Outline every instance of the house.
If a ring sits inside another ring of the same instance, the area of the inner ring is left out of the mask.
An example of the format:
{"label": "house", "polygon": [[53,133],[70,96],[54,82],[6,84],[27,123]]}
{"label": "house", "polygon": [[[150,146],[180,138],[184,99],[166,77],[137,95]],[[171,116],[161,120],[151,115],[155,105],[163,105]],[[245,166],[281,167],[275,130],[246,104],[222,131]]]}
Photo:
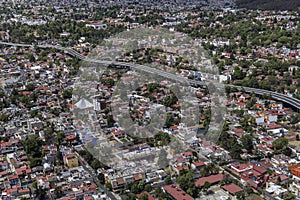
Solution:
{"label": "house", "polygon": [[[285,189],[282,187],[273,183],[268,183],[267,181],[266,186],[266,188],[264,192],[264,194],[267,198],[268,199],[282,199],[283,197],[288,191],[289,190]],[[275,198],[275,197],[279,197],[280,198]]]}
{"label": "house", "polygon": [[269,114],[268,117],[268,122],[270,122],[268,123],[277,122],[278,118],[279,117],[275,114]]}
{"label": "house", "polygon": [[224,179],[224,175],[222,174],[215,174],[217,175],[212,175],[205,177],[200,178],[196,180],[195,184],[198,188],[200,185],[200,187],[204,186],[205,182],[207,182],[211,184],[215,184],[223,180]]}
{"label": "house", "polygon": [[246,132],[242,129],[236,128],[238,129],[234,129],[234,130],[230,132],[230,134],[240,137],[244,135]]}
{"label": "house", "polygon": [[260,166],[265,168],[266,169],[273,169],[273,166],[270,162],[266,161],[263,161],[259,162],[259,164]]}
{"label": "house", "polygon": [[71,135],[67,135],[66,138],[67,141],[72,142],[75,140],[76,140],[76,135],[74,134],[69,134]]}
{"label": "house", "polygon": [[194,198],[192,197],[184,191],[178,186],[174,184],[169,185],[165,186],[162,188],[164,192],[168,194],[171,198],[171,199],[178,200],[194,200]]}
{"label": "house", "polygon": [[20,178],[23,177],[30,175],[32,171],[30,167],[28,166],[23,166],[19,168],[14,169],[16,170],[15,171],[19,178],[20,176]]}
{"label": "house", "polygon": [[269,145],[273,145],[272,144],[275,139],[273,137],[267,136],[269,137],[264,137],[259,139],[263,142],[262,143]]}
{"label": "house", "polygon": [[248,170],[250,170],[254,167],[252,165],[246,164],[241,164],[239,165],[231,165],[231,167],[235,172],[240,173],[244,172]]}
{"label": "house", "polygon": [[177,165],[179,166],[175,166],[173,169],[176,173],[177,174],[179,175],[182,171],[186,170],[187,172],[189,170],[189,166],[187,165]]}
{"label": "house", "polygon": [[104,173],[105,177],[105,180],[110,183],[111,183],[113,191],[115,191],[115,192],[119,191],[125,187],[129,184],[134,182],[137,181],[145,180],[146,179],[145,172],[141,170],[142,171],[126,171],[123,173],[119,173],[117,172],[115,173],[111,171]]}
{"label": "house", "polygon": [[125,136],[125,132],[121,130],[117,130],[113,132],[112,131],[113,136],[119,139],[126,137]]}
{"label": "house", "polygon": [[43,127],[43,122],[38,119],[29,119],[27,122],[28,129],[31,130],[41,130]]}
{"label": "house", "polygon": [[263,116],[258,116],[256,117],[255,118],[255,122],[258,126],[259,125],[263,124],[265,119],[264,118]]}
{"label": "house", "polygon": [[9,175],[8,178],[8,180],[10,184],[10,185],[14,186],[12,185],[19,185],[20,181],[18,175],[14,174],[13,175]]}
{"label": "house", "polygon": [[300,165],[295,165],[297,166],[291,166],[290,169],[291,173],[296,176],[300,178]]}
{"label": "house", "polygon": [[207,164],[203,163],[205,162],[199,161],[198,162],[194,162],[191,164],[191,168],[195,170],[200,171],[202,168],[203,167]]}
{"label": "house", "polygon": [[251,100],[251,96],[248,94],[243,94],[237,99],[241,102],[247,102],[250,98]]}
{"label": "house", "polygon": [[287,183],[289,181],[289,177],[285,176],[287,175],[274,173],[270,176],[269,177],[269,182],[278,183],[282,185],[283,184]]}
{"label": "house", "polygon": [[233,184],[230,184],[222,186],[222,190],[223,189],[229,193],[230,194],[234,196],[238,193],[243,191],[243,189],[235,184],[231,183]]}
{"label": "house", "polygon": [[290,72],[297,71],[299,70],[299,66],[293,65],[289,67],[288,68],[289,73]]}
{"label": "house", "polygon": [[5,161],[0,161],[0,167],[1,171],[7,170],[9,166],[9,164]]}
{"label": "house", "polygon": [[290,158],[287,156],[283,154],[277,154],[279,155],[274,155],[271,159],[271,163],[275,166],[283,166],[287,164],[289,162]]}
{"label": "house", "polygon": [[188,160],[189,159],[193,158],[193,156],[192,152],[188,151],[184,152],[182,156],[183,158]]}
{"label": "house", "polygon": [[91,27],[97,30],[106,29],[107,28],[107,24],[98,23],[94,23],[92,24],[86,24],[86,27]]}
{"label": "house", "polygon": [[235,164],[231,166],[232,171],[237,174],[240,178],[242,183],[246,185],[247,184],[248,184],[254,188],[257,189],[257,188],[262,186],[265,181],[266,169],[260,166],[258,165],[260,164],[249,163],[245,163],[247,164]]}

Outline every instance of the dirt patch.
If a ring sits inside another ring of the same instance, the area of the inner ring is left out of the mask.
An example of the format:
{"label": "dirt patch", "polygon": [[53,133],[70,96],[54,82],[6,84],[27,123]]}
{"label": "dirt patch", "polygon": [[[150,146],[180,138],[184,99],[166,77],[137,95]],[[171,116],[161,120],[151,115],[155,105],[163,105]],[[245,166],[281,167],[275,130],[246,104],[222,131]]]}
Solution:
{"label": "dirt patch", "polygon": [[289,140],[289,144],[293,147],[295,147],[300,148],[300,141],[297,141],[296,139],[298,134],[300,137],[300,133],[296,131],[289,131],[289,135],[284,137],[287,138]]}
{"label": "dirt patch", "polygon": [[260,196],[256,194],[251,194],[250,196],[246,197],[246,200],[262,200],[264,199]]}

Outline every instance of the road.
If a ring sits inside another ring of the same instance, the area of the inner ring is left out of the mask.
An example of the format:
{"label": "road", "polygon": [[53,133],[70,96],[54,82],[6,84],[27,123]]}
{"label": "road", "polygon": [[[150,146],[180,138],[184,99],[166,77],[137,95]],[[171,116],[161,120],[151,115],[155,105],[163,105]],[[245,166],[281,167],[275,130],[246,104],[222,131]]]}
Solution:
{"label": "road", "polygon": [[[88,62],[92,62],[106,65],[113,64],[120,66],[128,67],[150,73],[159,75],[163,77],[181,82],[187,82],[192,85],[200,85],[202,86],[207,84],[204,82],[184,78],[184,77],[169,73],[162,70],[157,69],[142,65],[138,64],[129,63],[123,62],[117,62],[100,60],[89,58],[86,56],[84,56],[72,49],[67,48],[55,45],[37,45],[37,47],[42,48],[53,48],[65,51],[70,55],[76,57],[80,59]],[[239,89],[243,89],[249,93],[253,92],[256,94],[261,95],[265,94],[267,95],[271,95],[272,98],[285,103],[300,110],[300,100],[297,99],[290,96],[279,93],[261,89],[247,87],[235,86],[237,85],[224,84],[232,87],[236,87]],[[94,171],[89,165],[82,163],[82,158],[80,155],[76,154],[78,157],[81,165],[93,176],[97,179],[97,176]],[[22,44],[3,42],[0,41],[0,44],[5,45],[25,47],[34,47],[34,45],[26,44]],[[113,193],[109,192],[102,184],[101,187],[109,197],[113,200],[117,199]],[[221,170],[230,175],[232,178],[237,179],[237,178],[220,166],[219,166]],[[206,157],[196,151],[199,157],[202,157],[204,160],[209,161]]]}
{"label": "road", "polygon": [[[99,179],[98,179],[97,175],[90,165],[86,163],[86,160],[83,164],[83,160],[84,160],[75,150],[75,154],[78,159],[79,162],[81,166],[83,166],[84,169],[93,177],[94,181],[95,182],[100,183]],[[105,194],[106,194],[110,200],[117,200],[120,198],[116,198],[116,196],[111,192],[106,189],[104,185],[100,184],[100,188],[104,190]]]}
{"label": "road", "polygon": [[[78,58],[85,61],[90,62],[102,64],[106,65],[113,64],[120,66],[128,67],[146,72],[153,74],[156,74],[163,77],[177,81],[186,83],[186,82],[192,85],[197,85],[202,86],[207,84],[205,82],[189,79],[183,77],[178,75],[166,72],[165,71],[146,66],[138,64],[123,62],[117,62],[101,60],[93,59],[83,55],[72,49],[64,47],[57,45],[37,45],[25,44],[17,43],[3,42],[0,41],[0,44],[5,45],[24,47],[34,47],[36,46],[40,48],[53,48],[61,50],[66,52],[70,55]],[[264,94],[269,95],[274,99],[285,103],[297,109],[300,109],[300,100],[290,96],[279,93],[261,89],[246,87],[237,86],[235,85],[225,84],[223,85],[233,86],[239,89],[243,88],[246,92],[250,93],[254,92],[255,94],[262,95]]]}

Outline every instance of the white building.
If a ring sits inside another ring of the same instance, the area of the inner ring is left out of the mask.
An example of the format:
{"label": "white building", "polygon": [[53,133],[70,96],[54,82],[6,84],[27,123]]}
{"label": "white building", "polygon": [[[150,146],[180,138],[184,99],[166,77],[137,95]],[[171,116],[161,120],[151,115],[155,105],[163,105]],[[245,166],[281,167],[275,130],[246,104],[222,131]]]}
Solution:
{"label": "white building", "polygon": [[92,24],[86,24],[86,27],[91,27],[97,30],[106,29],[107,28],[107,24],[98,23],[94,23]]}

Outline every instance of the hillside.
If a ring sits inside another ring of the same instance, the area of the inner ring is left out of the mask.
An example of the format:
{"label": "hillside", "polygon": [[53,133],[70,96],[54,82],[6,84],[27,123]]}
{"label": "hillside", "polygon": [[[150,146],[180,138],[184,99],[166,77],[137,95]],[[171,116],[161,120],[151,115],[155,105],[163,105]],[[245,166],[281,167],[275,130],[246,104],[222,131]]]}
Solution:
{"label": "hillside", "polygon": [[237,0],[236,2],[238,7],[241,8],[253,9],[270,10],[296,10],[300,8],[300,1],[298,0]]}

